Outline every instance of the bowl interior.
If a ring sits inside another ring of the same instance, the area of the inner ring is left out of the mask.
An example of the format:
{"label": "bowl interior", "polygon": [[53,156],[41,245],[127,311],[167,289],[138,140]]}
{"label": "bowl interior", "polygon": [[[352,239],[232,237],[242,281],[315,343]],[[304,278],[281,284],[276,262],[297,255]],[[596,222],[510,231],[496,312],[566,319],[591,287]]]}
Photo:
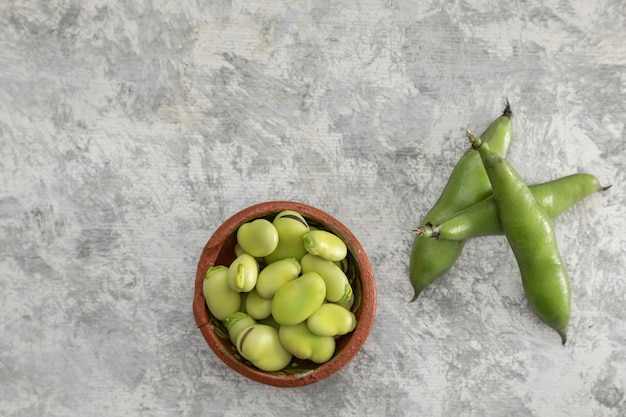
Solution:
{"label": "bowl interior", "polygon": [[[376,304],[376,293],[372,269],[368,259],[356,238],[348,229],[331,216],[311,206],[293,202],[269,202],[250,207],[233,216],[218,228],[207,244],[200,259],[197,270],[194,303],[194,313],[197,324],[211,348],[225,363],[238,372],[256,381],[278,386],[297,386],[310,384],[333,374],[346,364],[357,352],[365,341],[372,327]],[[216,265],[230,265],[235,258],[236,231],[241,224],[257,218],[265,218],[271,221],[282,210],[295,210],[304,216],[309,225],[335,233],[346,243],[348,249],[346,274],[354,292],[354,302],[351,309],[357,318],[357,326],[352,333],[337,338],[335,355],[327,362],[320,365],[295,358],[287,368],[276,372],[268,372],[259,370],[239,355],[235,347],[229,339],[227,330],[220,321],[213,318],[206,306],[202,292],[202,282],[207,269]]]}

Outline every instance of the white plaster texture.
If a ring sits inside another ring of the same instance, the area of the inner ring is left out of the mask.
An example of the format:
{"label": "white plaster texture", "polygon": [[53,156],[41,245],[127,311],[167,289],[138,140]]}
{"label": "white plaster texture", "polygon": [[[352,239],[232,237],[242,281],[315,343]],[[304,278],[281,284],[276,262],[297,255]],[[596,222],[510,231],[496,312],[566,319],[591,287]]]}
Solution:
{"label": "white plaster texture", "polygon": [[[620,0],[506,1],[299,1],[15,0],[0,3],[0,415],[8,417],[53,416],[567,416],[626,417],[626,220],[624,216],[626,152],[626,3]],[[325,210],[351,228],[371,258],[378,286],[378,312],[374,328],[363,349],[345,369],[327,380],[303,388],[284,390],[255,383],[231,371],[213,354],[195,326],[191,308],[196,263],[206,241],[221,222],[246,206],[273,199],[299,200]],[[554,221],[561,251],[571,277],[573,309],[567,346],[529,310],[514,259],[502,236],[470,240],[457,264],[413,303],[407,268],[413,228],[436,200],[455,162],[468,147],[463,129],[481,130],[501,112],[506,97],[514,109],[514,139],[508,158],[530,184],[577,172],[591,172],[612,189],[584,200]]]}

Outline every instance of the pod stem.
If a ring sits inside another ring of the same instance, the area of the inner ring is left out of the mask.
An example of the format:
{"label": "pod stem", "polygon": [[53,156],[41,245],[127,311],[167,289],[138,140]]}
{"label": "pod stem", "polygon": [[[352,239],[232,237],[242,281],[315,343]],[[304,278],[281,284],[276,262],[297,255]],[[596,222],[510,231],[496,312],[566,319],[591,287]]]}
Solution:
{"label": "pod stem", "polygon": [[481,147],[483,143],[482,139],[478,136],[474,135],[469,129],[467,130],[466,131],[466,135],[469,140],[471,144],[472,149],[477,150]]}
{"label": "pod stem", "polygon": [[412,232],[422,237],[433,238],[439,241],[440,234],[437,227],[432,222],[428,222],[423,226],[419,226],[413,229],[412,228]]}
{"label": "pod stem", "polygon": [[505,108],[502,113],[503,116],[511,118],[512,116],[512,111],[508,98],[506,98],[505,104]]}

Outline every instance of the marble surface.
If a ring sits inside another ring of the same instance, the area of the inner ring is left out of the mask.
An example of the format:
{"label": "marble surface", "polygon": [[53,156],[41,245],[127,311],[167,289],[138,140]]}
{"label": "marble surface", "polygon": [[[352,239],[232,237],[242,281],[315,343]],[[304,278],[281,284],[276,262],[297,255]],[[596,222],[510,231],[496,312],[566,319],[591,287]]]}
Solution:
{"label": "marble surface", "polygon": [[[0,2],[0,411],[1,416],[366,416],[626,416],[626,281],[624,195],[626,156],[626,3],[620,0],[505,1],[297,1],[16,0]],[[204,244],[221,222],[246,206],[273,199],[299,200],[327,211],[351,228],[370,256],[378,284],[378,311],[374,328],[362,350],[345,369],[327,380],[302,388],[286,390],[258,384],[230,371],[210,350],[195,325],[191,307],[196,264]],[[471,240],[453,268],[413,303],[407,268],[412,229],[436,200],[455,162],[468,147],[463,129],[481,130],[499,114],[507,97],[514,109],[514,140],[508,158],[530,184],[577,172],[590,172],[613,188],[581,202],[554,221],[559,244],[571,278],[573,309],[567,346],[534,316],[525,299],[514,259],[502,236]]]}

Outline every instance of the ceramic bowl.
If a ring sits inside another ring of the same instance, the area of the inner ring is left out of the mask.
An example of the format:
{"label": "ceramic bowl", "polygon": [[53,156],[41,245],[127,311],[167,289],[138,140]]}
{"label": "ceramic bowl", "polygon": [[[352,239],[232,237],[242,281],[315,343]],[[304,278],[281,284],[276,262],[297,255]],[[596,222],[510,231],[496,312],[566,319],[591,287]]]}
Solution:
{"label": "ceramic bowl", "polygon": [[[346,365],[362,347],[373,325],[376,308],[376,285],[371,265],[365,252],[353,233],[335,218],[319,209],[299,202],[283,201],[272,201],[253,205],[235,214],[218,227],[205,246],[198,263],[193,304],[193,311],[197,325],[211,349],[224,363],[240,374],[260,383],[281,387],[294,387],[308,385],[324,379],[334,374]],[[266,218],[271,221],[275,215],[284,210],[293,210],[302,214],[310,225],[333,232],[345,242],[348,248],[348,270],[346,274],[351,282],[355,299],[352,309],[357,319],[357,325],[354,331],[337,339],[335,355],[329,361],[320,365],[294,358],[293,362],[283,370],[276,372],[266,372],[260,370],[240,356],[228,337],[226,329],[221,322],[213,317],[206,306],[203,294],[203,282],[206,271],[211,267],[217,265],[229,265],[235,258],[236,231],[243,223],[259,218]]]}

